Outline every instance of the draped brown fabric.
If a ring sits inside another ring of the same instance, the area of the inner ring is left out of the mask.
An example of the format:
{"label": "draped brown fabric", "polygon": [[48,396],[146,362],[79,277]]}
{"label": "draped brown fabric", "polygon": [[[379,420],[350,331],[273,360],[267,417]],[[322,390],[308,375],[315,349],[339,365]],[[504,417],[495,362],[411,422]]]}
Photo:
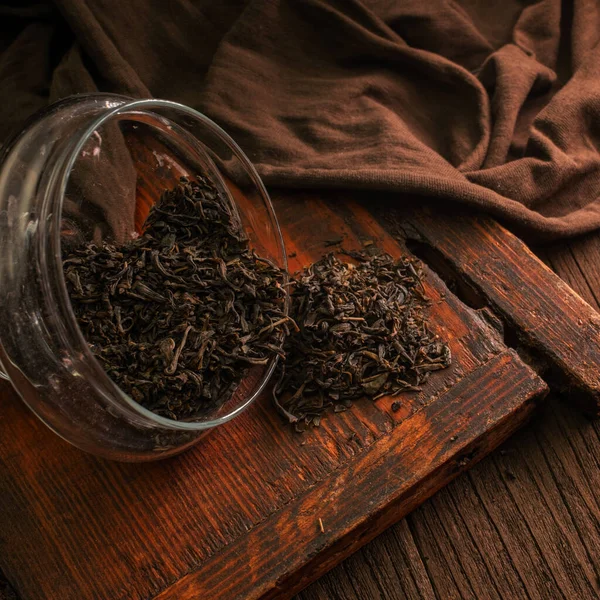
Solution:
{"label": "draped brown fabric", "polygon": [[408,192],[458,202],[489,211],[530,236],[548,239],[590,231],[600,227],[600,0],[225,0],[55,0],[52,4],[0,1],[0,139],[5,139],[27,116],[50,101],[73,93],[97,90],[173,99],[201,110],[222,125],[246,151],[269,186],[364,189],[395,191],[400,203]]}

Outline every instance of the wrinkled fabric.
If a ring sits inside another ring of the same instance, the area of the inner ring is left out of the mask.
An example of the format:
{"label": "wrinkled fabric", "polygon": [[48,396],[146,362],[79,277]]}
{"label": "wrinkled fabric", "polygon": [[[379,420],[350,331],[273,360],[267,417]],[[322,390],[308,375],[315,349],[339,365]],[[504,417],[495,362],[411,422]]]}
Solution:
{"label": "wrinkled fabric", "polygon": [[246,151],[268,186],[320,189],[326,187],[395,192],[400,203],[410,195],[433,197],[486,210],[531,238],[552,239],[590,231],[600,227],[600,2],[596,0],[362,0],[196,0],[55,0],[52,4],[0,1],[0,140],[5,140],[31,113],[54,100],[75,93],[100,90],[140,97],[154,96],[178,101],[200,110],[222,125]]}

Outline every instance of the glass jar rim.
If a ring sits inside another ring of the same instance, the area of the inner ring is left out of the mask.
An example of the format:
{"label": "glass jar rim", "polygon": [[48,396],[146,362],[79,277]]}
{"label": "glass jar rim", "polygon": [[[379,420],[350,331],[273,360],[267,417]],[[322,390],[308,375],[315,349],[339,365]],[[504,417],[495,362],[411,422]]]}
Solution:
{"label": "glass jar rim", "polygon": [[[60,254],[60,221],[68,182],[77,158],[87,142],[97,129],[119,115],[134,110],[149,110],[161,108],[174,110],[183,116],[189,116],[210,129],[226,144],[241,163],[262,197],[275,226],[275,233],[279,246],[282,250],[283,269],[287,273],[287,259],[281,230],[267,190],[253,165],[241,148],[222,128],[205,115],[188,106],[176,102],[159,99],[146,99],[138,100],[115,94],[112,98],[124,102],[114,107],[107,106],[107,111],[95,119],[80,135],[77,142],[68,153],[65,163],[66,167],[57,183],[58,210],[53,211],[55,246]],[[264,374],[258,387],[237,407],[221,417],[201,422],[183,422],[161,416],[140,405],[121,389],[106,373],[94,356],[78,324],[70,301],[62,267],[62,260],[59,253],[52,258],[59,262],[58,275],[58,288],[66,307],[67,317],[71,320],[78,337],[86,359],[98,365],[103,385],[112,390],[117,398],[138,416],[155,426],[182,431],[199,431],[211,429],[233,419],[253,403],[266,387],[276,367],[278,357],[276,356]],[[94,98],[95,94],[81,94],[78,99]],[[117,404],[110,396],[107,401]],[[110,95],[100,94],[105,100]],[[164,118],[159,113],[155,113],[157,118]]]}

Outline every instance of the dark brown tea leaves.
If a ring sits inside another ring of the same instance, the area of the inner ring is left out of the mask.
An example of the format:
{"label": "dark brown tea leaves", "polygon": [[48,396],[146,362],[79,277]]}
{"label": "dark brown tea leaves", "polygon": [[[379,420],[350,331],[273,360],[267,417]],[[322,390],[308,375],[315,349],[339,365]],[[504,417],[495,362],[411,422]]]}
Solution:
{"label": "dark brown tea leaves", "polygon": [[274,394],[277,407],[300,431],[311,425],[318,425],[322,414],[328,410],[340,412],[349,408],[354,400],[365,396],[376,399],[385,395],[394,396],[405,391],[418,390],[432,372],[449,366],[451,359],[449,347],[429,330],[425,313],[428,302],[424,295],[419,262],[405,256],[396,261],[386,253],[368,257],[366,253],[353,252],[352,257],[360,261],[358,265],[344,263],[331,254],[297,274],[292,295],[292,315],[298,326],[298,331],[289,335],[284,344],[286,360],[281,364]]}
{"label": "dark brown tea leaves", "polygon": [[200,177],[194,182],[184,181],[174,190],[165,192],[148,216],[143,234],[139,238],[118,247],[107,243],[85,245],[64,256],[64,271],[71,302],[80,327],[94,354],[109,375],[122,389],[143,406],[162,416],[178,420],[193,420],[222,405],[230,396],[250,368],[263,368],[281,353],[281,342],[289,321],[284,310],[286,292],[283,286],[283,272],[252,251],[229,205],[208,179]]}
{"label": "dark brown tea leaves", "polygon": [[224,405],[251,368],[265,370],[278,354],[282,359],[273,393],[278,410],[300,430],[319,425],[323,413],[345,411],[360,397],[376,398],[419,389],[433,371],[447,367],[451,361],[449,347],[429,330],[419,262],[407,257],[397,260],[370,247],[367,251],[346,253],[358,264],[345,263],[330,254],[298,274],[291,296],[291,318],[285,315],[286,291],[284,272],[251,250],[233,209],[209,179],[200,176],[193,183],[184,178],[177,188],[165,192],[149,214],[140,237],[120,246],[91,243],[68,252],[63,258],[65,278],[76,319],[92,351],[114,382],[141,405],[159,415],[176,420],[195,420]]}

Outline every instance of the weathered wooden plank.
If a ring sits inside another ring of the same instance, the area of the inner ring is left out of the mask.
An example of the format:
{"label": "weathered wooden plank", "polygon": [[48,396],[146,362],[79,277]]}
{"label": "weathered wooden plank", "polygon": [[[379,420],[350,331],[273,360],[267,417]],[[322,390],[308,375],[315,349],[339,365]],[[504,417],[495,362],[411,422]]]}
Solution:
{"label": "weathered wooden plank", "polygon": [[[464,556],[467,552],[470,558],[474,555],[485,571],[481,574],[471,574],[472,585],[484,590],[482,597],[485,597],[485,589],[490,586],[501,598],[526,598],[525,588],[517,570],[497,530],[492,523],[488,514],[469,477],[464,476],[454,485],[448,487],[435,497],[436,510],[441,521],[448,518],[456,520],[456,529],[446,529],[444,534],[452,540],[453,546],[457,548],[462,561],[468,558]],[[476,467],[478,477],[484,476],[489,470],[487,458],[482,465]],[[417,512],[410,519],[416,521],[421,520],[421,513]],[[440,569],[436,564],[435,573]],[[448,517],[449,513],[455,516]]]}
{"label": "weathered wooden plank", "polygon": [[[422,517],[418,520],[409,520],[411,531],[420,554],[426,560],[427,566],[437,598],[469,598],[473,596],[468,582],[464,582],[463,576],[457,577],[456,564],[451,565],[441,548],[439,542],[443,540],[430,526],[428,514],[431,510],[431,505],[423,506]],[[432,569],[432,565],[445,564],[445,569]],[[450,542],[449,537],[444,540]]]}
{"label": "weathered wooden plank", "polygon": [[[434,497],[432,502],[425,504],[418,520],[411,520],[413,530],[420,533],[421,541],[419,546],[422,550],[435,548],[440,560],[447,564],[447,572],[451,574],[461,597],[479,599],[479,598],[500,599],[504,598],[498,589],[486,566],[480,549],[467,532],[462,536],[458,534],[464,531],[465,526],[460,512],[449,494],[442,491],[441,495]],[[436,580],[436,589],[439,597],[450,597],[441,587],[438,576]],[[431,532],[427,538],[423,535],[425,531]]]}
{"label": "weathered wooden plank", "polygon": [[[353,555],[350,570],[353,575],[358,569],[360,565],[364,564],[365,579],[373,590],[377,589],[382,597],[399,598],[404,598],[408,600],[412,598],[433,597],[433,589],[427,585],[428,581],[425,568],[415,548],[412,556],[405,555],[395,542],[395,538],[388,536],[382,540],[382,544],[376,546],[368,544],[365,548],[365,552],[359,556]],[[362,584],[360,589],[365,589]],[[360,597],[364,597],[363,593]]]}
{"label": "weathered wooden plank", "polygon": [[[353,563],[366,562],[366,553],[387,554],[389,561],[393,561],[408,548],[415,548],[415,541],[411,529],[416,532],[428,522],[429,505],[433,504],[440,523],[457,522],[457,528],[439,527],[436,531],[439,540],[423,539],[410,564],[427,563],[426,581],[420,584],[419,590],[428,590],[433,585],[438,593],[422,596],[426,598],[446,598],[447,580],[452,577],[448,562],[431,548],[435,544],[452,545],[456,550],[464,570],[474,554],[483,564],[501,598],[562,598],[559,583],[573,575],[566,567],[579,557],[583,566],[588,559],[592,563],[593,572],[585,571],[585,585],[588,591],[583,597],[596,598],[600,560],[596,549],[600,546],[600,514],[597,508],[600,481],[600,451],[594,425],[556,398],[552,398],[527,426],[466,474],[463,474],[402,521],[378,537],[353,556]],[[512,502],[512,496],[506,486],[497,486],[498,468],[520,481],[525,488],[523,501],[532,507],[528,515],[515,511],[513,526],[501,529],[501,535],[477,492],[476,483],[482,488],[492,490],[485,501],[502,506]],[[531,563],[528,557],[533,549],[521,533],[530,531],[538,510],[543,511],[549,502],[553,506],[552,520],[548,523],[553,532],[546,540],[539,540],[540,563]],[[332,589],[341,581],[352,586],[358,598],[371,597],[372,585],[356,577],[352,568],[343,569],[344,562],[325,577]],[[540,578],[549,577],[548,551],[562,535],[561,552],[570,557],[561,564],[554,564],[554,577],[541,586]],[[581,555],[572,530],[565,529],[565,512],[569,512],[588,552]],[[530,474],[537,471],[556,482],[555,491],[550,486],[545,493],[537,479]],[[488,579],[471,572],[468,585],[474,587],[487,585]],[[309,586],[301,595],[301,600],[320,600]],[[398,576],[387,585],[392,588],[401,587],[403,580]],[[513,551],[522,548],[526,558]],[[461,589],[458,597],[466,596],[465,590]],[[552,494],[546,501],[543,496],[548,492]],[[476,547],[475,552],[470,546],[469,539]],[[487,591],[478,597],[489,597]],[[379,570],[375,562],[371,569]],[[415,593],[410,599],[421,597]]]}
{"label": "weathered wooden plank", "polygon": [[[352,552],[416,506],[468,466],[481,458],[528,416],[533,406],[530,399],[544,389],[527,368],[519,367],[520,362],[512,352],[493,358],[491,363],[462,380],[436,402],[429,404],[396,427],[392,435],[381,440],[345,469],[338,469],[325,481],[259,525],[245,536],[208,560],[194,573],[183,578],[158,596],[156,600],[188,600],[208,596],[212,590],[219,589],[224,598],[240,599],[288,597],[337,562],[341,556]],[[493,435],[486,435],[490,422],[486,409],[492,401],[499,412],[494,417]],[[297,535],[300,530],[319,527],[320,518],[325,530],[317,537]],[[247,562],[234,559],[245,554],[252,548],[254,569],[248,574]],[[453,429],[447,426],[457,412],[464,416]],[[341,508],[346,501],[353,507],[351,513]],[[281,539],[294,539],[293,544],[280,544]],[[427,423],[436,423],[433,427],[423,427]]]}
{"label": "weathered wooden plank", "polygon": [[[594,570],[584,569],[589,589],[594,590],[600,580],[600,556],[597,551],[600,546],[600,514],[598,510],[600,499],[600,440],[597,421],[589,421],[569,408],[566,402],[553,397],[525,428],[468,473],[462,475],[401,522],[384,533],[354,555],[354,562],[364,561],[366,552],[386,553],[390,538],[395,543],[388,553],[391,561],[408,548],[415,548],[415,541],[407,524],[412,523],[413,530],[419,528],[430,503],[434,503],[440,522],[458,522],[457,529],[441,528],[436,533],[447,538],[443,543],[470,552],[469,539],[476,546],[480,557],[502,598],[541,598],[541,589],[546,589],[546,598],[561,598],[561,591],[554,580],[549,582],[549,588],[538,588],[539,578],[549,567],[539,567],[509,551],[527,543],[520,534],[531,528],[530,520],[548,504],[552,507],[552,520],[549,525],[556,533],[540,543],[541,561],[547,565],[545,556],[556,535],[565,537],[562,551],[571,555],[569,562],[574,560],[574,550],[583,542],[582,564],[590,563]],[[600,235],[594,235],[537,249],[536,253],[595,309],[600,308],[596,300],[600,295]],[[502,530],[506,545],[472,482],[479,481],[483,489],[494,488],[494,493],[489,501],[500,506],[510,501],[510,493],[505,486],[496,487],[497,470],[493,468],[495,464],[526,485],[522,500],[532,507],[529,515],[517,514],[515,527]],[[429,543],[425,543],[410,564],[425,562],[428,566],[426,581],[420,583],[419,590],[445,589],[443,583],[450,575],[449,566],[441,556],[439,561],[430,550]],[[344,562],[325,577],[333,589],[339,581],[353,585],[359,598],[368,598],[372,587],[363,587],[351,569],[343,569]],[[317,600],[311,585],[302,594],[301,600]],[[560,581],[569,576],[562,565],[556,565],[556,578]],[[540,475],[547,483],[545,493],[540,487]],[[391,587],[401,586],[399,577],[389,583]],[[564,528],[570,521],[578,532]],[[470,582],[472,586],[480,584],[471,575]],[[598,597],[598,593],[590,592],[590,597]]]}
{"label": "weathered wooden plank", "polygon": [[530,348],[535,355],[546,362],[544,374],[556,379],[556,384],[569,393],[569,397],[590,414],[596,416],[600,415],[600,314],[531,252],[524,243],[490,218],[482,216],[476,217],[435,205],[427,205],[417,209],[399,211],[389,207],[376,210],[380,217],[397,235],[412,242],[413,249],[438,264],[439,269],[451,269],[461,284],[473,289],[485,303],[495,310],[514,331],[520,343]]}

